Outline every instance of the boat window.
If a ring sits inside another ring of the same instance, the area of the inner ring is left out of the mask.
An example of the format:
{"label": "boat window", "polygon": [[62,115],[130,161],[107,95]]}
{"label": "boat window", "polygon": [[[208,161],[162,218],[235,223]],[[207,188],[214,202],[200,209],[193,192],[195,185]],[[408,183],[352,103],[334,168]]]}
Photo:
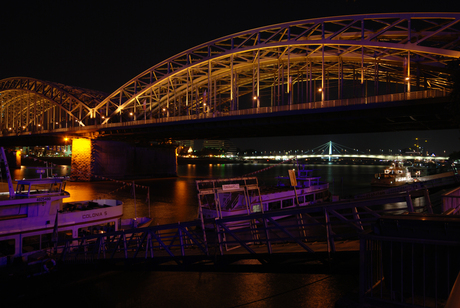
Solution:
{"label": "boat window", "polygon": [[299,196],[298,199],[299,204],[303,204],[304,202],[304,196]]}
{"label": "boat window", "polygon": [[16,190],[16,194],[20,196],[23,196],[28,195],[29,189],[30,188],[29,185],[21,184],[22,185],[18,185]]}
{"label": "boat window", "polygon": [[52,238],[52,233],[47,233],[49,234],[42,234],[41,237],[41,249],[44,249],[53,247]]}
{"label": "boat window", "polygon": [[72,239],[73,237],[72,230],[66,230],[64,231],[59,231],[58,234],[58,241],[64,241],[62,240]]}
{"label": "boat window", "polygon": [[314,200],[314,195],[312,194],[308,195],[306,195],[305,198],[305,202],[310,202]]}
{"label": "boat window", "polygon": [[320,200],[326,197],[328,195],[324,192],[321,192],[316,194],[316,199],[319,200]]}
{"label": "boat window", "polygon": [[212,208],[210,209],[214,209],[216,208],[215,197],[214,199],[214,194],[208,194],[206,195],[200,195],[200,201],[202,206]]}
{"label": "boat window", "polygon": [[294,203],[292,198],[290,199],[288,199],[282,200],[282,208],[285,208],[293,206]]}
{"label": "boat window", "polygon": [[49,192],[59,192],[60,190],[60,184],[58,183],[54,183],[50,185]]}
{"label": "boat window", "polygon": [[269,205],[269,210],[271,210],[280,209],[281,207],[281,201],[278,201],[274,202],[270,202]]}
{"label": "boat window", "polygon": [[115,232],[115,224],[114,222],[110,222],[108,223],[101,224],[97,225],[94,225],[78,229],[78,235],[79,239],[81,237],[93,235],[110,232]]}
{"label": "boat window", "polygon": [[11,255],[14,255],[15,251],[15,239],[7,239],[9,240],[4,240],[0,241],[0,257]]}
{"label": "boat window", "polygon": [[28,252],[40,250],[40,235],[35,235],[33,236],[24,237],[23,239],[22,248],[22,253],[26,253]]}
{"label": "boat window", "polygon": [[[52,241],[52,233],[48,233],[46,234],[36,235],[23,238],[22,252],[24,253],[53,247],[54,243]],[[58,233],[64,234],[68,231],[63,231]]]}

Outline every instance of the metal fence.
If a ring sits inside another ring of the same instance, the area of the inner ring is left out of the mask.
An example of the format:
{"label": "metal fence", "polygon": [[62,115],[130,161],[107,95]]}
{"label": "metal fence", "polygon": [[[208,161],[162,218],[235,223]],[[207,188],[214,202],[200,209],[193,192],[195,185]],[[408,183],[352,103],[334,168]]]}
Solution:
{"label": "metal fence", "polygon": [[437,240],[422,238],[387,237],[375,235],[362,235],[360,242],[360,303],[373,303],[377,302],[403,306],[418,307],[444,307],[460,270],[460,240]]}
{"label": "metal fence", "polygon": [[[179,264],[189,262],[213,260],[213,256],[223,256],[239,254],[241,258],[257,258],[264,264],[263,255],[269,255],[295,252],[312,253],[319,251],[333,253],[339,250],[337,243],[349,239],[358,240],[360,234],[371,229],[372,224],[383,215],[407,212],[431,212],[429,202],[412,202],[413,198],[427,195],[423,190],[392,195],[381,198],[328,203],[311,206],[297,207],[261,213],[173,224],[153,226],[146,228],[126,230],[67,240],[61,243],[60,256],[62,261],[80,263],[122,259],[132,261],[149,259],[157,263],[173,261]],[[313,243],[322,243],[322,245],[313,245]],[[357,251],[358,247],[352,249]]]}

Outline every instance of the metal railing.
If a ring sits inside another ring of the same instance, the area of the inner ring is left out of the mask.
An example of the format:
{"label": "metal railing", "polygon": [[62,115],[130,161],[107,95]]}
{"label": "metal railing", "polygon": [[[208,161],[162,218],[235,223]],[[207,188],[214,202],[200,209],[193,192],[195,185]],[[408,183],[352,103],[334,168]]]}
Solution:
{"label": "metal railing", "polygon": [[208,255],[207,244],[204,240],[197,227],[202,223],[199,221],[193,221],[184,223],[171,224],[151,227],[117,231],[112,233],[94,235],[76,239],[69,239],[64,241],[64,246],[59,250],[60,259],[66,263],[83,263],[94,262],[98,260],[116,260],[123,259],[132,261],[145,259],[174,260],[179,264],[181,263],[180,258],[189,255],[197,255],[204,256]]}
{"label": "metal railing", "polygon": [[[425,195],[424,191],[415,191],[376,199],[354,200],[291,208],[261,213],[187,222],[120,231],[61,241],[60,257],[62,261],[80,263],[123,259],[129,262],[149,259],[159,263],[173,260],[179,264],[192,260],[199,261],[214,261],[213,257],[239,254],[241,258],[257,258],[264,264],[264,255],[282,254],[292,252],[314,253],[321,252],[333,253],[342,250],[336,242],[351,239],[358,239],[360,234],[371,229],[372,224],[383,215],[406,212],[431,212],[429,201],[422,205],[413,205],[412,198]],[[314,242],[319,242],[323,245],[313,246]],[[386,208],[385,204],[393,204]],[[284,247],[288,243],[290,247]]]}
{"label": "metal railing", "polygon": [[460,240],[439,240],[420,238],[388,237],[371,234],[361,236],[360,245],[360,303],[372,303],[379,302],[394,305],[417,307],[444,307],[460,269]]}
{"label": "metal railing", "polygon": [[447,215],[451,215],[460,213],[460,187],[450,191],[447,193],[442,195],[442,211]]}

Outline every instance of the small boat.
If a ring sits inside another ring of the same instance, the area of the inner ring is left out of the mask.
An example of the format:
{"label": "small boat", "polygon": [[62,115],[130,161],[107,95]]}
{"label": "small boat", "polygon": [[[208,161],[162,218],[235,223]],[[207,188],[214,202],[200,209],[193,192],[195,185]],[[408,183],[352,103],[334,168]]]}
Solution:
{"label": "small boat", "polygon": [[414,181],[407,167],[406,167],[400,162],[395,162],[388,166],[384,169],[383,173],[376,173],[370,184],[373,186],[384,187],[391,187],[400,186],[408,183],[412,183]]}
{"label": "small boat", "polygon": [[417,179],[418,178],[422,178],[428,176],[442,173],[447,172],[451,170],[451,166],[447,164],[436,163],[432,162],[420,162],[416,163],[413,163],[413,165],[408,167],[412,177]]}
{"label": "small boat", "polygon": [[423,177],[430,175],[431,173],[428,167],[427,166],[419,165],[416,165],[408,167],[408,169],[411,173],[411,177],[412,175],[416,178]]}
{"label": "small boat", "polygon": [[123,212],[123,202],[113,199],[101,199],[77,202],[63,203],[64,199],[71,196],[65,189],[65,178],[46,178],[18,180],[14,190],[5,155],[4,149],[0,148],[0,159],[5,165],[8,181],[9,192],[0,193],[0,266],[9,264],[18,259],[25,263],[29,262],[39,255],[58,247],[59,240],[74,239],[90,235],[115,231],[125,228],[133,228],[147,226],[152,222],[150,218],[121,219]]}
{"label": "small boat", "polygon": [[[316,177],[312,176],[313,170],[306,170],[304,165],[298,167],[297,176],[293,170],[290,177],[278,177],[279,182],[276,187],[267,187],[259,188],[257,177],[244,177],[224,179],[219,179],[197,180],[196,183],[198,192],[200,219],[221,218],[236,215],[246,215],[252,213],[261,212],[311,205],[327,201],[330,197],[329,184],[320,181],[320,177]],[[295,186],[293,187],[285,182],[289,182]],[[291,182],[295,179],[294,183]]]}

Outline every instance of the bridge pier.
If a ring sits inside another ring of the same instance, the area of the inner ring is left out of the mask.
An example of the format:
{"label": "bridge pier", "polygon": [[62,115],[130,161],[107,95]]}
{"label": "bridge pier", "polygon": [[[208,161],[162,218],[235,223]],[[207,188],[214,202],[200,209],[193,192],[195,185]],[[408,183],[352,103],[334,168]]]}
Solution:
{"label": "bridge pier", "polygon": [[117,179],[126,179],[162,176],[173,176],[177,175],[176,151],[174,146],[158,146],[140,147],[124,142],[89,139],[78,138],[72,140],[71,179],[75,181],[89,181],[100,176]]}

